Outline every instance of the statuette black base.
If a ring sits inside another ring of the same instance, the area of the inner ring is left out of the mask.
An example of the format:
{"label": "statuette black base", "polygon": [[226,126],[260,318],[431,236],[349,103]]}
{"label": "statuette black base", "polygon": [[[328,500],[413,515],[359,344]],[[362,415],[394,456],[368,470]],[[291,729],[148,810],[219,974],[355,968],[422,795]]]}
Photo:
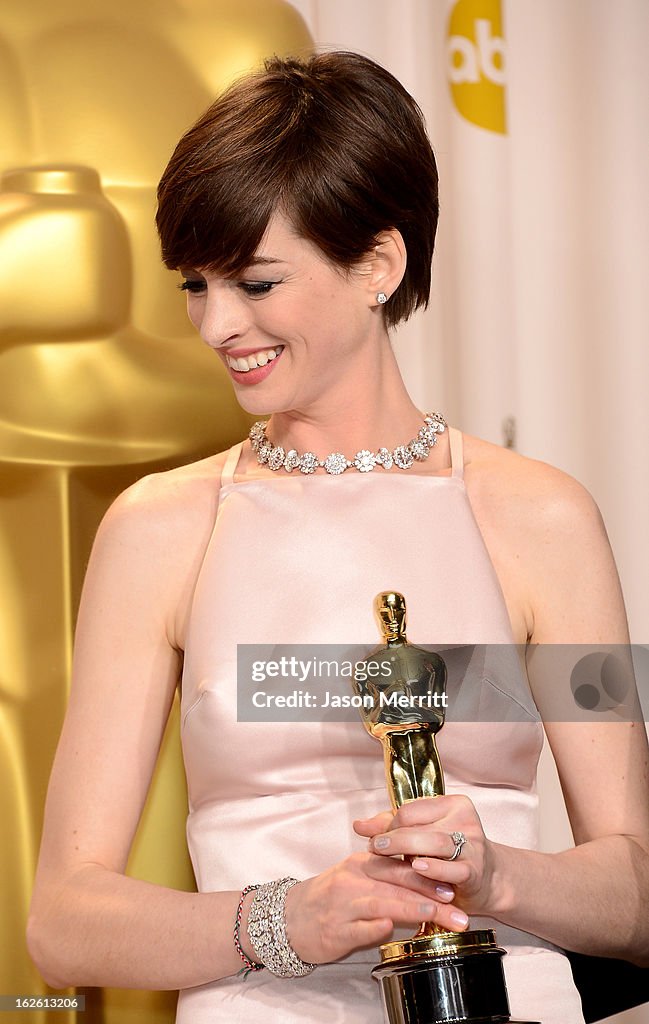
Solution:
{"label": "statuette black base", "polygon": [[479,950],[438,954],[430,957],[400,955],[393,958],[385,958],[371,973],[379,981],[387,1024],[535,1024],[535,1022],[515,1022],[511,1020],[502,963],[505,951],[494,943],[487,943]]}

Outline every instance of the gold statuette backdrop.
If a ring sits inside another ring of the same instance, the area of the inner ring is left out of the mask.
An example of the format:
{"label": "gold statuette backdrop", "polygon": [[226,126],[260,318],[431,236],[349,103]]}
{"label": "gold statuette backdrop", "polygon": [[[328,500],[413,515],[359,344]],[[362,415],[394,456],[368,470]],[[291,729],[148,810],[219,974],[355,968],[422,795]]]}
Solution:
{"label": "gold statuette backdrop", "polygon": [[[0,694],[0,876],[4,893],[0,921],[0,994],[49,993],[26,954],[24,935],[48,776],[66,703],[73,627],[84,569],[98,521],[115,495],[139,476],[223,449],[244,435],[248,422],[231,397],[229,382],[212,354],[189,331],[182,299],[160,263],[153,224],[156,182],[179,135],[231,79],[273,53],[306,52],[312,43],[299,14],[282,0],[49,0],[0,0],[0,589],[2,595]],[[174,710],[152,792],[129,866],[129,874],[179,888],[194,887],[183,840],[186,800]],[[155,1024],[174,1020],[175,994],[90,989],[85,1024]],[[1,1014],[3,1022],[70,1024],[73,1013],[36,1010]]]}

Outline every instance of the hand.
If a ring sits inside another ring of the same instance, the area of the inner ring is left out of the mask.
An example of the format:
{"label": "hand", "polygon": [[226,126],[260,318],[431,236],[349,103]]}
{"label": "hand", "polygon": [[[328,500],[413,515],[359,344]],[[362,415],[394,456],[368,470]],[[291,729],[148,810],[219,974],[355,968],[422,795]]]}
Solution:
{"label": "hand", "polygon": [[[404,855],[410,859],[412,869],[421,876],[452,887],[455,903],[469,913],[489,913],[495,884],[495,846],[486,838],[475,805],[466,797],[459,794],[412,800],[402,805],[394,815],[388,812],[354,823],[354,829],[360,835],[370,837],[370,851],[388,858]],[[468,838],[459,855],[452,863],[449,859],[456,848],[450,833],[455,831],[462,832]]]}
{"label": "hand", "polygon": [[287,933],[292,946],[303,960],[314,963],[332,962],[362,947],[374,946],[388,939],[397,924],[415,926],[426,920],[452,930],[462,930],[468,926],[468,917],[447,904],[454,893],[448,888],[438,893],[435,883],[413,869],[408,862],[372,853],[357,853],[319,875],[300,883],[289,890],[286,901]]}

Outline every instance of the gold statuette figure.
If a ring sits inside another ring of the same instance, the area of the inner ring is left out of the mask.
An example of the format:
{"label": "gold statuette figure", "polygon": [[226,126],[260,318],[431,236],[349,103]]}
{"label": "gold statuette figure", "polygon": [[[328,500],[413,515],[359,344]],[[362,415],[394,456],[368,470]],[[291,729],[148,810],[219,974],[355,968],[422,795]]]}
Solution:
{"label": "gold statuette figure", "polygon": [[384,593],[376,599],[375,606],[381,625],[385,645],[372,652],[368,662],[383,666],[388,662],[391,670],[388,676],[377,667],[377,675],[364,682],[354,680],[355,689],[360,696],[371,696],[372,704],[361,707],[366,730],[382,742],[388,787],[392,808],[395,812],[406,800],[444,794],[444,780],[434,737],[444,723],[446,665],[439,655],[407,643],[406,634],[406,610],[404,597],[397,593]]}
{"label": "gold statuette figure", "polygon": [[[385,644],[370,653],[366,683],[354,678],[354,689],[365,699],[360,710],[367,731],[380,740],[383,748],[388,792],[394,812],[407,800],[444,794],[444,779],[435,737],[445,723],[447,669],[440,655],[408,643],[406,632],[406,601],[401,593],[387,591],[376,596],[375,607]],[[380,984],[387,1024],[467,1024],[475,1020],[498,1024],[511,1021],[502,964],[503,949],[498,946],[492,929],[453,933],[426,922],[411,939],[390,942],[380,947],[381,963],[372,971]]]}

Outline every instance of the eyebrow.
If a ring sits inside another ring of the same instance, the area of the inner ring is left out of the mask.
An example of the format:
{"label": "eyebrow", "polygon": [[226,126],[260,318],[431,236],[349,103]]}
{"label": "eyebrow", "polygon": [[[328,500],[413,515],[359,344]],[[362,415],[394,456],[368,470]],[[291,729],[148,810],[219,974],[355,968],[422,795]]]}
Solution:
{"label": "eyebrow", "polygon": [[[286,265],[286,261],[274,257],[254,256],[240,270],[235,272],[235,276],[242,271],[257,266],[265,266],[273,264],[278,265]],[[185,278],[189,275],[194,274],[201,276],[201,271],[195,268],[179,266],[177,269]]]}

